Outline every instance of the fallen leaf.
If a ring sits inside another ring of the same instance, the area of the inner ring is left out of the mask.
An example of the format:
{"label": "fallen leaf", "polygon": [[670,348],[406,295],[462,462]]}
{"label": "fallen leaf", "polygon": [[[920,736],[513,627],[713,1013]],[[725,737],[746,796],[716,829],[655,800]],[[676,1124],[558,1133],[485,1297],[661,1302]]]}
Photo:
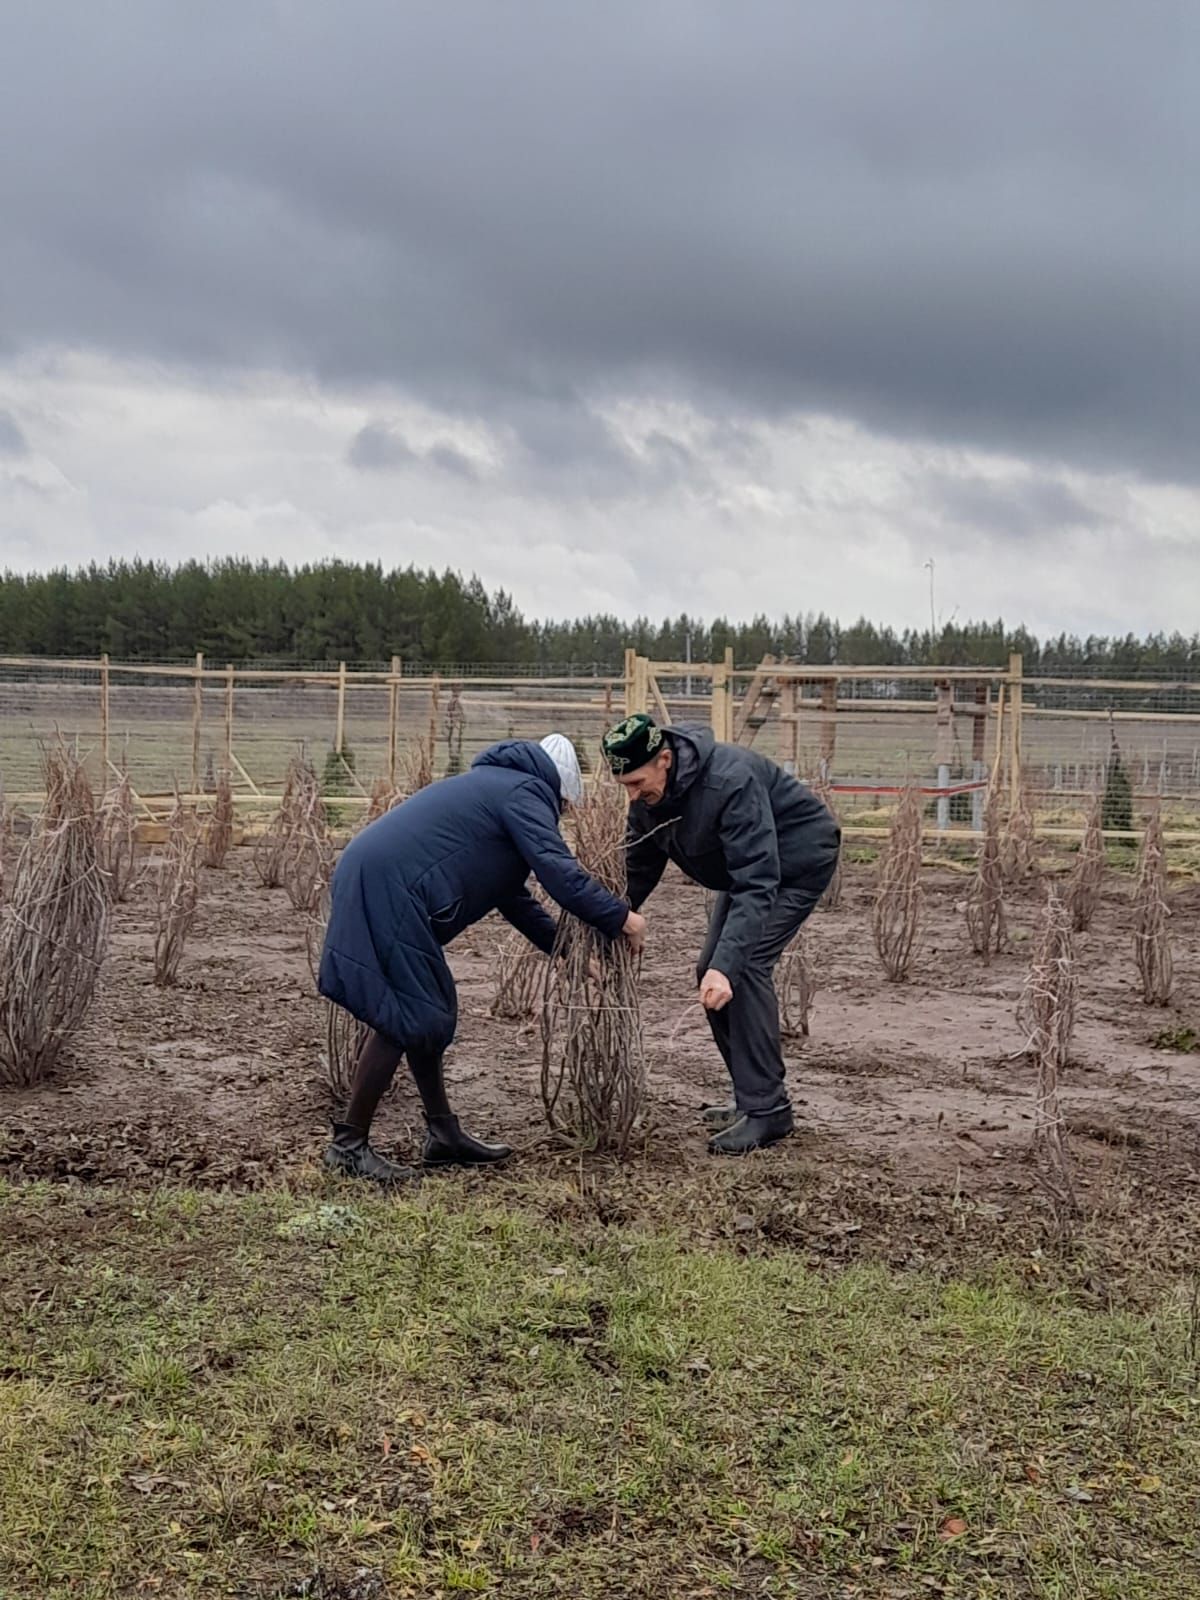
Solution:
{"label": "fallen leaf", "polygon": [[944,1520],[939,1531],[942,1538],[948,1540],[963,1535],[967,1530],[967,1523],[964,1519],[957,1517],[951,1517]]}
{"label": "fallen leaf", "polygon": [[542,1537],[540,1533],[535,1533],[530,1536],[530,1548],[535,1554],[538,1550],[542,1541]]}
{"label": "fallen leaf", "polygon": [[1162,1487],[1162,1479],[1155,1475],[1145,1475],[1139,1481],[1137,1486],[1138,1492],[1149,1494],[1158,1492]]}

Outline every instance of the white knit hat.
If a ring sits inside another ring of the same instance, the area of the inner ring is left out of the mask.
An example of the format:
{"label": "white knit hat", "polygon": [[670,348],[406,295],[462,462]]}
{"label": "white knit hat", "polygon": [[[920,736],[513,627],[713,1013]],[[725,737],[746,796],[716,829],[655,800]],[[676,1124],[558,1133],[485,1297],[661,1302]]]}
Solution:
{"label": "white knit hat", "polygon": [[540,747],[549,755],[558,771],[560,778],[562,797],[565,802],[578,803],[583,799],[584,791],[583,779],[576,751],[570,739],[559,733],[553,733],[541,740]]}

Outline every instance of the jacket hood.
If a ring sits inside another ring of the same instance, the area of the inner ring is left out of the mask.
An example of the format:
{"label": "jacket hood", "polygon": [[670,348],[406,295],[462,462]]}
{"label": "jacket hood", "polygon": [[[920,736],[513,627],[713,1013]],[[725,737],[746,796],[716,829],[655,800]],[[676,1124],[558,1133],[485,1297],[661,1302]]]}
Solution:
{"label": "jacket hood", "polygon": [[701,725],[688,725],[666,729],[667,738],[674,755],[674,761],[666,794],[662,803],[667,804],[683,796],[692,786],[712,757],[716,742],[711,730]]}
{"label": "jacket hood", "polygon": [[472,767],[499,767],[519,772],[527,776],[539,778],[549,787],[556,800],[561,804],[562,793],[560,776],[554,762],[548,753],[532,741],[508,740],[496,744],[482,751],[472,763]]}

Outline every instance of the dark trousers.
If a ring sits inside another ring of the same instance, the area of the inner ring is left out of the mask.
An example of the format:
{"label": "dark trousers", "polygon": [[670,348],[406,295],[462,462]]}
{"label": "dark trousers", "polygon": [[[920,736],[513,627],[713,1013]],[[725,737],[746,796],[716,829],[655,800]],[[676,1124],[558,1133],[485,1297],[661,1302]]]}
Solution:
{"label": "dark trousers", "polygon": [[[737,1107],[742,1114],[762,1114],[786,1103],[785,1074],[774,970],[785,948],[816,907],[828,881],[802,885],[784,885],[780,888],[758,944],[733,986],[733,998],[724,1009],[707,1013],[712,1034],[732,1079]],[[707,937],[697,968],[698,981],[708,972],[730,905],[730,895],[721,892],[714,908]]]}

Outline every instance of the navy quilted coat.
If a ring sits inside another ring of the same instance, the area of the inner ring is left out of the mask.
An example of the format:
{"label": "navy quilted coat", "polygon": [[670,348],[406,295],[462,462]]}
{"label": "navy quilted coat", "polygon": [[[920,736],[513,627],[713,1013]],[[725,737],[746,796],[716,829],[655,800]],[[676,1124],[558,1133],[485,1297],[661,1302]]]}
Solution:
{"label": "navy quilted coat", "polygon": [[552,759],[535,743],[509,740],[480,754],[468,773],[428,786],[377,820],[352,839],[340,856],[332,882],[332,906],[319,971],[319,992],[398,1045],[443,1050],[453,1041],[457,1020],[457,992],[442,949],[466,928],[496,909],[541,950],[551,952],[556,924],[528,892],[527,881],[531,871],[557,904],[612,938],[621,931],[629,909],[581,869],[560,834],[561,784]]}

